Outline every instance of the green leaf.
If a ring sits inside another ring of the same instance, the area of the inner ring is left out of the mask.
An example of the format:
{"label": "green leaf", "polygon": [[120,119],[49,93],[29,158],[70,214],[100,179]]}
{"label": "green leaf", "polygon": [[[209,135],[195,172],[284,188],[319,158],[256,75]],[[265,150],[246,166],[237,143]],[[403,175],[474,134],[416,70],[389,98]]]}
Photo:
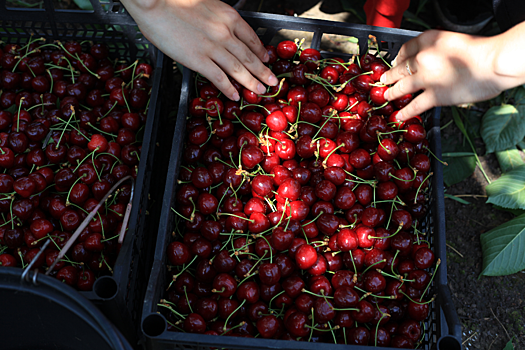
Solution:
{"label": "green leaf", "polygon": [[481,122],[483,114],[482,112],[470,109],[466,111],[465,116],[465,123],[467,126],[467,130],[471,138],[477,138],[481,136],[480,134]]}
{"label": "green leaf", "polygon": [[4,110],[8,112],[9,112],[13,114],[16,114],[18,111],[18,106],[15,104],[13,104],[13,105],[6,109]]}
{"label": "green leaf", "polygon": [[414,14],[407,10],[403,13],[403,15],[404,19],[409,22],[416,24],[425,28],[426,29],[431,29],[431,26],[430,26],[424,21],[418,17]]}
{"label": "green leaf", "polygon": [[515,349],[512,342],[513,338],[510,340],[508,341],[510,342],[508,342],[503,350],[513,350]]}
{"label": "green leaf", "polygon": [[459,197],[449,194],[444,194],[445,198],[453,199],[454,200],[462,204],[468,205],[471,204],[471,203]]}
{"label": "green leaf", "polygon": [[505,223],[485,233],[480,236],[483,254],[483,269],[481,274],[487,276],[499,276],[512,274],[520,271],[525,268],[525,214],[524,214]]}
{"label": "green leaf", "polygon": [[362,23],[366,23],[366,15],[363,9],[364,2],[360,1],[356,3],[356,1],[344,0],[340,0],[343,10],[351,13]]}
{"label": "green leaf", "polygon": [[521,86],[520,86],[516,88],[515,87],[514,101],[516,105],[525,105],[525,87]]}
{"label": "green leaf", "polygon": [[508,172],[503,174],[499,179],[486,186],[486,191],[488,195],[487,203],[491,203],[505,208],[518,209],[525,209],[525,165],[521,165]]}
{"label": "green leaf", "polygon": [[524,115],[518,111],[516,107],[512,105],[502,104],[503,105],[491,107],[483,117],[481,128],[481,135],[486,146],[486,153],[490,153],[497,151],[504,150],[514,146],[525,137],[525,130]]}
{"label": "green leaf", "polygon": [[522,140],[518,142],[517,145],[521,150],[525,150],[525,140]]}
{"label": "green leaf", "polygon": [[73,0],[76,5],[81,9],[87,11],[92,11],[93,9],[91,2],[88,0]]}
{"label": "green leaf", "polygon": [[518,149],[514,147],[503,151],[495,152],[502,172],[506,172],[524,164],[523,160]]}
{"label": "green leaf", "polygon": [[508,212],[514,215],[515,216],[519,216],[523,214],[525,214],[525,210],[519,209],[511,209],[505,208],[495,205],[493,205],[493,209],[494,208],[498,210]]}
{"label": "green leaf", "polygon": [[471,152],[469,147],[460,143],[456,144],[443,140],[442,143],[443,147],[442,160],[448,163],[448,165],[443,167],[444,182],[447,186],[451,186],[462,181],[470,176],[474,172],[476,165],[476,160],[473,153]]}

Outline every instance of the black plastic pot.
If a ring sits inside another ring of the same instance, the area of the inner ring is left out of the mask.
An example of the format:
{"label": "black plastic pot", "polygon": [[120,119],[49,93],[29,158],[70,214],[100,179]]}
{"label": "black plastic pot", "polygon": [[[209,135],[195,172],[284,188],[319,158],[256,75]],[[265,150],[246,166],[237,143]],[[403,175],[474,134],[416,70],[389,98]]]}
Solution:
{"label": "black plastic pot", "polygon": [[123,336],[109,320],[90,302],[81,296],[73,289],[54,278],[32,272],[27,273],[26,278],[22,278],[23,271],[19,269],[0,267],[0,307],[3,315],[0,319],[0,326],[2,337],[2,349],[8,350],[15,349],[61,349],[90,350],[94,349],[103,350],[132,350],[131,346]]}

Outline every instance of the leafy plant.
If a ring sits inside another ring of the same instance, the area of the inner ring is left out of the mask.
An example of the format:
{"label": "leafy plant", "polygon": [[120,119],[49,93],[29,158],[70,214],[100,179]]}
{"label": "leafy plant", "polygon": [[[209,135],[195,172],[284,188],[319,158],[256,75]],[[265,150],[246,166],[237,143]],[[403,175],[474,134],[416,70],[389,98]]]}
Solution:
{"label": "leafy plant", "polygon": [[525,268],[525,256],[523,252],[525,249],[525,213],[481,235],[481,241],[483,252],[483,266],[482,275],[491,276],[499,276],[511,274],[518,272]]}
{"label": "leafy plant", "polygon": [[91,0],[73,0],[76,5],[81,9],[86,11],[90,11],[93,10],[93,7],[90,1]]}
{"label": "leafy plant", "polygon": [[[445,184],[450,185],[456,183],[471,175],[476,165],[480,167],[489,184],[485,188],[488,197],[486,202],[493,204],[495,209],[508,211],[514,214],[515,218],[481,235],[481,240],[483,255],[483,269],[480,275],[493,276],[498,276],[516,273],[525,268],[525,163],[519,150],[525,150],[525,87],[521,86],[504,93],[490,101],[488,110],[480,117],[471,113],[466,115],[456,108],[452,108],[454,122],[463,135],[468,144],[455,144],[445,143],[443,157],[451,165],[449,170],[444,171]],[[486,154],[495,154],[503,174],[492,183],[483,170],[472,140],[479,135],[482,139],[485,145]],[[463,121],[468,124],[467,128]]]}

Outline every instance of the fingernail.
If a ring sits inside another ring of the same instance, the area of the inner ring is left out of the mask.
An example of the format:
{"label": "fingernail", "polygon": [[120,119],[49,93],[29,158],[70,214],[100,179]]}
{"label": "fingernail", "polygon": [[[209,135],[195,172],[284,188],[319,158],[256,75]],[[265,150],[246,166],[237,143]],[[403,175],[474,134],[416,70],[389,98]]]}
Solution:
{"label": "fingernail", "polygon": [[263,58],[263,62],[268,62],[269,60],[269,56],[268,52],[265,52]]}
{"label": "fingernail", "polygon": [[278,84],[278,80],[275,75],[271,75],[268,80],[269,81],[269,85],[274,86],[276,86]]}
{"label": "fingernail", "polygon": [[388,93],[389,89],[387,89],[384,93],[384,99],[388,101],[389,100],[388,95]]}
{"label": "fingernail", "polygon": [[266,89],[260,82],[257,87],[257,89],[259,93],[260,94],[264,94],[266,91]]}
{"label": "fingernail", "polygon": [[380,78],[380,82],[384,84],[386,83],[386,73],[383,73],[381,77]]}
{"label": "fingernail", "polygon": [[233,100],[235,101],[239,101],[240,99],[239,93],[236,91],[233,95]]}

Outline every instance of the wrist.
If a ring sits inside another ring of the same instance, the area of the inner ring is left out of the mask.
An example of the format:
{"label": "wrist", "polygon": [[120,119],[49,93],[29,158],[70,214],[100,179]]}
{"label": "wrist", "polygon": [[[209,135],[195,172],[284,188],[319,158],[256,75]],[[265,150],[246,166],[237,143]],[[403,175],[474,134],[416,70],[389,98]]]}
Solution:
{"label": "wrist", "polygon": [[525,22],[512,28],[506,32],[490,38],[489,39],[492,45],[487,48],[487,52],[492,52],[493,54],[491,69],[503,90],[511,88],[521,84],[525,83],[525,63],[522,58],[525,54],[525,40],[523,40],[523,34],[525,31]]}

